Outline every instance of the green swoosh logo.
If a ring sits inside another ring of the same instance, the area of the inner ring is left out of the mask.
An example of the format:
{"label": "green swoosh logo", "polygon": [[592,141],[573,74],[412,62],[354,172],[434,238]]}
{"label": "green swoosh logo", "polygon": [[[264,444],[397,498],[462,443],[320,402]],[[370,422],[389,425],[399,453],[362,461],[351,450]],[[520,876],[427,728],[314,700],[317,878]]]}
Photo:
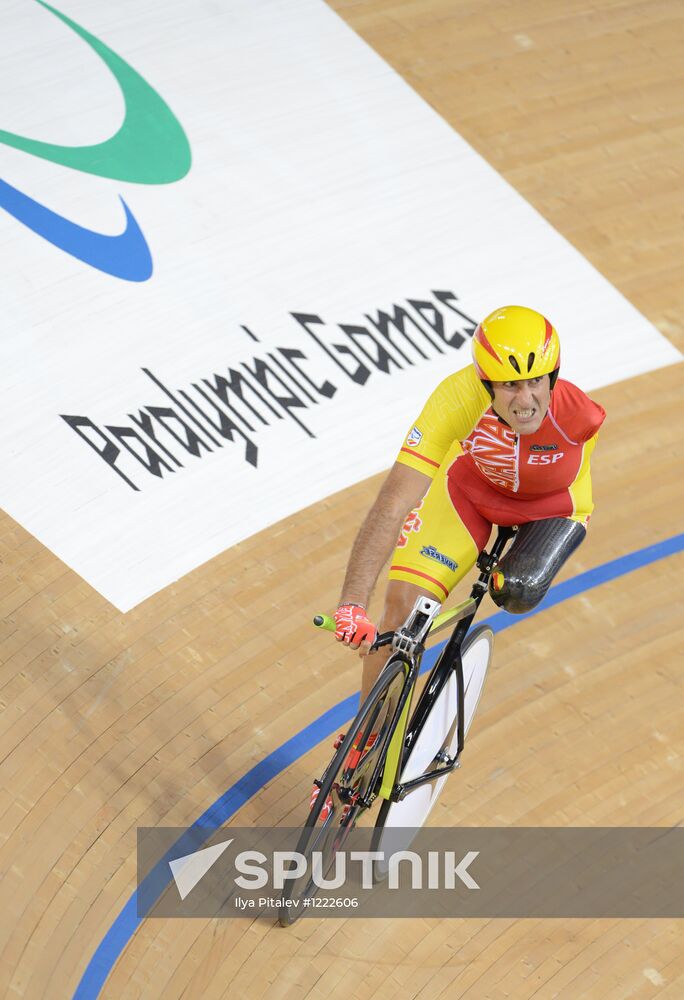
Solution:
{"label": "green swoosh logo", "polygon": [[0,130],[0,142],[25,152],[70,168],[103,177],[143,184],[165,184],[179,180],[188,173],[191,163],[190,147],[185,132],[169,107],[156,91],[125,61],[102,42],[69,18],[42,0],[36,1],[66,24],[90,46],[108,67],[120,86],[125,102],[125,116],[122,126],[115,135],[101,143],[85,146],[65,146],[43,142]]}

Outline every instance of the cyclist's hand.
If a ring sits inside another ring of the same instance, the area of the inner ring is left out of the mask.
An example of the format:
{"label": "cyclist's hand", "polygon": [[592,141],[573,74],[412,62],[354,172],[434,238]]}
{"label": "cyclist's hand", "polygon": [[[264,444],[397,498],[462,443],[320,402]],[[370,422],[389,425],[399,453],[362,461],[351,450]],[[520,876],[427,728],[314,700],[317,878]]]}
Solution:
{"label": "cyclist's hand", "polygon": [[338,607],[334,617],[336,627],[335,638],[356,650],[363,644],[366,653],[377,636],[377,629],[367,616],[367,612],[362,606],[354,604],[346,604]]}

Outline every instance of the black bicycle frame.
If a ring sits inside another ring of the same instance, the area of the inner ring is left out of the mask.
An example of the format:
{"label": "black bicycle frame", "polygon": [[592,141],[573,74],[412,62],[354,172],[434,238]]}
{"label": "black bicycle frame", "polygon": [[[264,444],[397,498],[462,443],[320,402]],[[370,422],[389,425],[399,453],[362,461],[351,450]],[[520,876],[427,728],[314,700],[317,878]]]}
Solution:
{"label": "black bicycle frame", "polygon": [[464,707],[465,695],[461,647],[482,599],[488,588],[489,577],[500,558],[507,542],[515,534],[516,528],[500,527],[490,553],[483,551],[478,557],[477,566],[481,571],[471,590],[470,599],[474,601],[473,609],[458,622],[440,655],[421,694],[412,717],[410,727],[406,734],[397,772],[400,775],[404,756],[422,729],[433,704],[447,682],[452,670],[456,672],[457,688],[457,753],[452,759],[445,755],[444,765],[403,784],[395,784],[391,798],[398,802],[411,789],[448,773],[460,765],[459,760],[464,744]]}

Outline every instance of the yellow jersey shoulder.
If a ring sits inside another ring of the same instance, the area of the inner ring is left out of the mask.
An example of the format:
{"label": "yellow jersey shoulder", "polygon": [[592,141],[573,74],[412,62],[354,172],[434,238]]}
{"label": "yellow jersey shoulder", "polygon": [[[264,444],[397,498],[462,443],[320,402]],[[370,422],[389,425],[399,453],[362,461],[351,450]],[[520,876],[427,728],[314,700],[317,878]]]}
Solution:
{"label": "yellow jersey shoulder", "polygon": [[429,397],[419,415],[410,428],[398,456],[397,460],[433,477],[454,442],[461,441],[468,437],[482,415],[489,407],[490,397],[477,375],[475,367],[471,364],[443,379]]}

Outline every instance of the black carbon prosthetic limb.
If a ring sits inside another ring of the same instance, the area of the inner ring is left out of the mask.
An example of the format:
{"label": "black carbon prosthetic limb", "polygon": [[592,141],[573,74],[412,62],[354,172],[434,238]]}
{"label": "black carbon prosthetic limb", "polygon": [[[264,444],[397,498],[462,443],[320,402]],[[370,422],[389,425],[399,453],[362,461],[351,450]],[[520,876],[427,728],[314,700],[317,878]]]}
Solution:
{"label": "black carbon prosthetic limb", "polygon": [[521,525],[512,544],[495,569],[489,581],[489,592],[495,604],[514,614],[521,614],[532,610],[545,596],[554,577],[565,562],[587,535],[585,527],[579,523],[565,518],[549,518]]}

